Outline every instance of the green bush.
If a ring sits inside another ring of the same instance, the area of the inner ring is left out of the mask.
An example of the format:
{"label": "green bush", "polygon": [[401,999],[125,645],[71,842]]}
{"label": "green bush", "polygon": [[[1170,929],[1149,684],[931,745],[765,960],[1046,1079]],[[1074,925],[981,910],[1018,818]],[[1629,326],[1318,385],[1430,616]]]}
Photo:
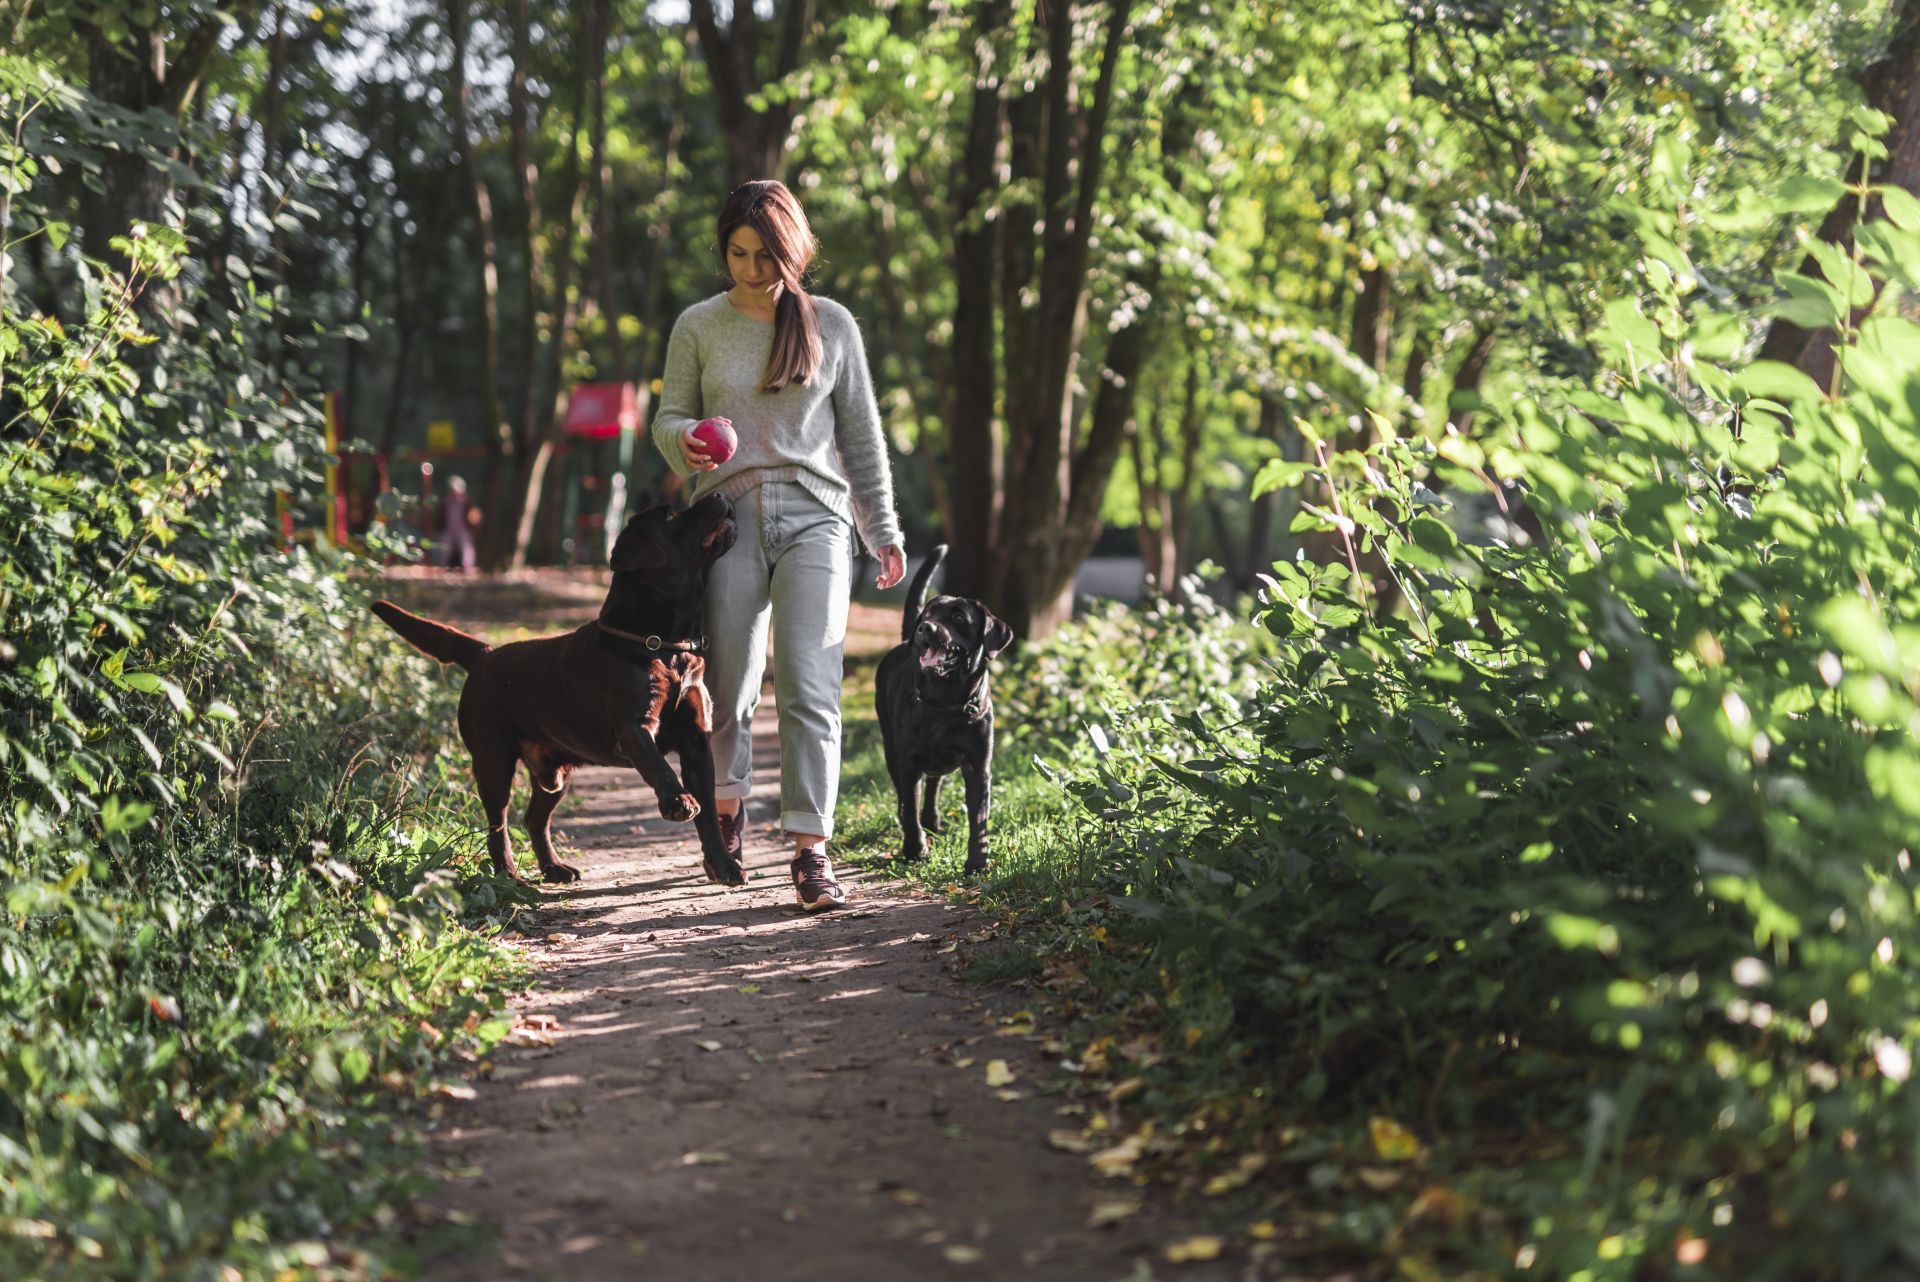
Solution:
{"label": "green bush", "polygon": [[[1616,304],[1590,341],[1608,368],[1591,386],[1540,390],[1474,438],[1398,439],[1270,467],[1263,481],[1304,487],[1300,529],[1325,531],[1343,564],[1280,563],[1258,613],[1279,643],[1240,719],[1122,718],[1062,780],[1084,802],[1114,943],[1163,977],[1149,997],[1169,1025],[1225,1055],[1289,1116],[1418,1118],[1437,1163],[1498,1217],[1499,1232],[1383,1236],[1378,1219],[1355,1218],[1349,1231],[1368,1249],[1558,1277],[1894,1278],[1920,1275],[1914,1179],[1920,1100],[1914,1089],[1920,773],[1920,328],[1890,304],[1920,286],[1920,201],[1885,191],[1888,220],[1860,228],[1856,259],[1817,246],[1828,281],[1787,276],[1781,312],[1810,328],[1849,326],[1849,309],[1885,295],[1842,350],[1843,394],[1831,398],[1794,368],[1763,362],[1729,368],[1745,326],[1697,286],[1682,248],[1689,219],[1645,213],[1651,302]],[[1525,499],[1541,538],[1501,507]]]}
{"label": "green bush", "polygon": [[[452,862],[476,845],[435,806],[443,766],[433,755],[450,711],[449,687],[434,673],[361,636],[364,595],[333,554],[278,547],[275,496],[312,494],[320,461],[315,416],[269,392],[255,317],[182,328],[158,341],[140,321],[141,293],[179,274],[183,241],[165,228],[142,227],[118,244],[134,264],[126,277],[86,264],[85,323],[0,312],[0,780],[0,1275],[7,1278],[281,1276],[376,1267],[353,1243],[385,1232],[411,1188],[394,1114],[448,1054],[497,1037],[499,957],[462,920],[462,888]],[[32,178],[30,157],[12,150],[4,178],[16,190]],[[488,883],[475,882],[468,912],[489,902]],[[30,75],[6,101],[46,85]]]}

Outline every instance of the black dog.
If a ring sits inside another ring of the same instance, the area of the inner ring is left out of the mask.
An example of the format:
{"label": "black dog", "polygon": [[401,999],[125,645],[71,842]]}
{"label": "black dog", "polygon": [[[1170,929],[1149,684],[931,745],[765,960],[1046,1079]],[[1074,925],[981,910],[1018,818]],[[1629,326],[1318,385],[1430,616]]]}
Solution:
{"label": "black dog", "polygon": [[[901,858],[920,859],[926,851],[922,830],[942,831],[936,800],[942,778],[958,768],[963,777],[969,825],[967,871],[974,874],[985,868],[994,723],[989,687],[989,660],[1014,640],[1010,628],[975,599],[941,596],[922,605],[928,582],[948,551],[945,544],[935,547],[912,581],[903,616],[903,643],[884,656],[876,675],[876,706],[889,772],[895,786],[904,841]],[[922,777],[926,777],[925,804],[916,811],[916,794]]]}
{"label": "black dog", "polygon": [[[525,761],[533,789],[525,823],[545,880],[573,882],[580,872],[553,856],[548,825],[577,766],[633,766],[654,790],[666,819],[695,820],[709,880],[729,885],[745,884],[745,873],[722,842],[714,806],[715,775],[709,744],[713,702],[704,685],[704,594],[710,568],[736,541],[732,501],[715,493],[681,513],[661,505],[635,515],[622,530],[611,555],[612,584],[597,619],[567,634],[493,647],[468,634],[378,601],[372,611],[406,640],[441,663],[457,663],[470,673],[461,695],[458,718],[488,827],[488,846],[496,870],[513,878],[506,815],[516,763]],[[679,754],[681,778],[664,758],[665,750]]]}

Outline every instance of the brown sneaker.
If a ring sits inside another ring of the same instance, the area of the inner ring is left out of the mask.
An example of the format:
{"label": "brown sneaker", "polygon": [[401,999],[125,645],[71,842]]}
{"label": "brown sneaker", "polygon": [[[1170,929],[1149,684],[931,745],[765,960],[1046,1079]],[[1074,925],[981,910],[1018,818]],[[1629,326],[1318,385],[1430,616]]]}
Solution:
{"label": "brown sneaker", "polygon": [[846,893],[834,878],[830,862],[823,846],[808,848],[789,863],[798,903],[808,912],[842,907],[847,901]]}
{"label": "brown sneaker", "polygon": [[717,867],[712,859],[703,857],[703,868],[709,882],[725,885],[743,885],[746,879],[742,861],[744,808],[733,813],[715,812],[724,851],[739,873],[731,873]]}

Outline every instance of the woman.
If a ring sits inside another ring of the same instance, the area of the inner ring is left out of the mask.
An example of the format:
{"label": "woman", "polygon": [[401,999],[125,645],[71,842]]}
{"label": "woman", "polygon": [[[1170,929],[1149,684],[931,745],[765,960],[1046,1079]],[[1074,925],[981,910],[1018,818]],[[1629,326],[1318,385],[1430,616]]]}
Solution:
{"label": "woman", "polygon": [[[781,749],[781,824],[795,844],[790,871],[800,905],[809,910],[832,909],[847,902],[826,854],[839,782],[842,659],[852,572],[850,524],[881,563],[876,585],[891,588],[903,576],[905,556],[893,502],[889,464],[859,328],[844,306],[806,293],[802,283],[817,246],[793,193],[778,181],[756,181],[735,189],[719,213],[718,242],[731,288],[684,310],[672,330],[652,438],[672,470],[689,478],[688,503],[718,489],[734,501],[741,538],[711,571],[706,602],[710,644],[706,681],[714,701],[713,745],[721,835],[738,858],[744,799],[751,790],[751,719],[759,701],[769,616],[773,626]],[[719,419],[737,432],[737,451],[722,462],[691,436],[707,419]]]}

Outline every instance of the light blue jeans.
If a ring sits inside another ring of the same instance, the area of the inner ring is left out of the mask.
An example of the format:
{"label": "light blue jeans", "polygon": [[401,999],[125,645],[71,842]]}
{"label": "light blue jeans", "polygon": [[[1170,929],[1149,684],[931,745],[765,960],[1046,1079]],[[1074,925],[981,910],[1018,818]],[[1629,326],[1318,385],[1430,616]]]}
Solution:
{"label": "light blue jeans", "polygon": [[788,833],[831,836],[839,777],[841,731],[840,696],[852,569],[851,525],[796,482],[769,480],[736,501],[737,543],[711,569],[706,598],[706,627],[711,642],[705,679],[715,707],[712,740],[718,799],[746,798],[752,787],[752,717],[760,701],[770,615],[773,627],[775,678],[781,752],[781,825]]}

